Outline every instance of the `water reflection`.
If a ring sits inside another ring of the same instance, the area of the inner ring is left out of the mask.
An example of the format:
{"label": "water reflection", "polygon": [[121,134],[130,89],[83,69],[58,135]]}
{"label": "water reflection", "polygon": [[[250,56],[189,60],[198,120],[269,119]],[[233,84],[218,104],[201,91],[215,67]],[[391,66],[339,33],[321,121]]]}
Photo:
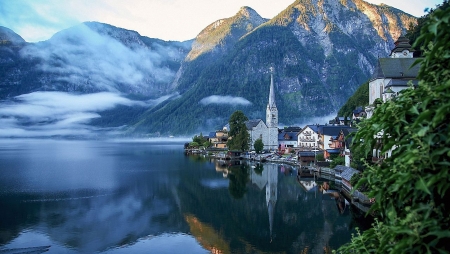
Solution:
{"label": "water reflection", "polygon": [[151,143],[129,143],[77,141],[44,141],[46,142],[0,143],[0,207],[0,249],[45,246],[50,246],[49,253],[73,252],[78,253],[106,252],[119,253],[169,253],[178,252],[201,253],[245,253],[249,252],[284,253],[323,253],[324,248],[336,248],[350,239],[350,235],[356,225],[353,214],[339,195],[333,193],[333,183],[305,175],[299,178],[294,168],[270,163],[260,164],[237,162],[218,162],[202,156],[184,156],[181,144]]}

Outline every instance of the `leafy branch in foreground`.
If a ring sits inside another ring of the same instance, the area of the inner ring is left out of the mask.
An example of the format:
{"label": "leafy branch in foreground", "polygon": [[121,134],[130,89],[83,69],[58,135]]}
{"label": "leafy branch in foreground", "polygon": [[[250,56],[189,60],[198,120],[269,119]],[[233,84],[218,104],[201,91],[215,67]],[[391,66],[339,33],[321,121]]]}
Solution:
{"label": "leafy branch in foreground", "polygon": [[386,159],[380,164],[368,166],[357,185],[366,184],[370,190],[370,196],[377,199],[371,210],[380,215],[377,222],[368,230],[353,237],[351,242],[341,247],[338,252],[343,253],[446,253],[450,248],[450,195],[450,176],[448,172],[450,164],[450,130],[448,118],[450,114],[450,38],[450,7],[445,10],[438,9],[433,12],[422,29],[421,34],[416,42],[426,46],[418,77],[419,83],[417,88],[403,90],[398,97],[379,106],[372,118],[363,121],[354,139],[356,148],[365,153],[369,152],[379,140],[383,144],[382,153],[392,150],[392,156]]}

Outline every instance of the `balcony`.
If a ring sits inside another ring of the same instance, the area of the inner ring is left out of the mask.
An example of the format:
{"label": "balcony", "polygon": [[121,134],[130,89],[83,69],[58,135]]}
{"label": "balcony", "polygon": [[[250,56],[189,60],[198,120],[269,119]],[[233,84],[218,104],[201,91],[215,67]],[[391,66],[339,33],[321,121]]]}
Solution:
{"label": "balcony", "polygon": [[314,139],[304,138],[300,138],[299,141],[302,142],[314,142],[317,141],[313,138]]}

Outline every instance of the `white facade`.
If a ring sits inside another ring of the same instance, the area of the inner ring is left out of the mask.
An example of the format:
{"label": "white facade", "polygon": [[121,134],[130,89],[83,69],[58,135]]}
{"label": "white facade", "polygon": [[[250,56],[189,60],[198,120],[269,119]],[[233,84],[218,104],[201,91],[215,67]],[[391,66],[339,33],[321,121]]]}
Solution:
{"label": "white facade", "polygon": [[335,149],[330,147],[331,142],[330,144],[330,139],[333,137],[329,135],[322,135],[319,137],[324,139],[322,140],[323,146],[321,148],[322,150]]}
{"label": "white facade", "polygon": [[262,139],[264,146],[264,150],[278,150],[278,112],[275,101],[275,97],[273,81],[273,76],[271,73],[271,80],[269,97],[269,101],[266,110],[266,125],[261,119],[255,120],[249,120],[247,126],[250,137],[251,147],[253,148],[254,144],[257,139]]}
{"label": "white facade", "polygon": [[278,149],[278,112],[275,101],[275,96],[273,80],[273,74],[271,74],[271,79],[269,97],[269,101],[266,110],[266,122],[268,130],[268,138],[267,149],[271,150],[275,150]]}
{"label": "white facade", "polygon": [[279,145],[286,147],[296,147],[294,148],[298,147],[298,143],[297,140],[279,140]]}
{"label": "white facade", "polygon": [[319,136],[318,133],[313,130],[308,126],[307,126],[298,134],[297,139],[298,147],[303,148],[309,148],[314,149],[318,147],[318,145],[317,141],[319,140]]}
{"label": "white facade", "polygon": [[259,122],[250,129],[248,131],[250,135],[252,149],[254,144],[257,139],[262,139],[262,141],[264,145],[264,149],[268,149],[270,148],[266,145],[270,143],[269,137],[269,133],[268,128],[265,123],[261,120],[255,120]]}

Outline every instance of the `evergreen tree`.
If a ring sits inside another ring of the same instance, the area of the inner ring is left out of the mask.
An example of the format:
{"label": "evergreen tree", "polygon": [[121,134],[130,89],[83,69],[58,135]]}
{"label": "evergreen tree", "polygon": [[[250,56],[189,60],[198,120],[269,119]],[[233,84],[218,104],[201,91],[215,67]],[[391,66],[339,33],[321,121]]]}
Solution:
{"label": "evergreen tree", "polygon": [[264,148],[264,144],[262,140],[263,139],[257,139],[254,143],[254,148],[256,153],[260,153],[263,149]]}
{"label": "evergreen tree", "polygon": [[229,134],[230,138],[227,143],[228,149],[234,150],[245,151],[249,149],[249,143],[250,137],[246,126],[246,122],[248,119],[242,111],[238,110],[231,115],[229,120],[230,130]]}

